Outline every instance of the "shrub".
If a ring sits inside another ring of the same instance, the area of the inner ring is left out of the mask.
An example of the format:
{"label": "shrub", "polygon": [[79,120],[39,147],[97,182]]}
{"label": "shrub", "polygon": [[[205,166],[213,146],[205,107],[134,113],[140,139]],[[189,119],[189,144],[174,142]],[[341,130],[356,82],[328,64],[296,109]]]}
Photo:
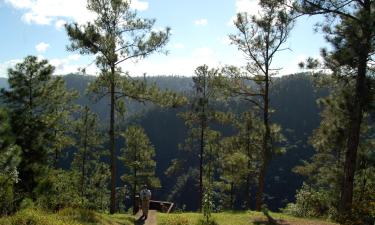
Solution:
{"label": "shrub", "polygon": [[311,187],[305,184],[303,184],[302,188],[297,191],[296,198],[296,203],[292,203],[288,204],[286,208],[282,210],[285,213],[300,217],[326,217],[330,216],[331,217],[337,214],[335,208],[336,207],[332,207],[330,196],[325,191],[321,190],[318,191]]}
{"label": "shrub", "polygon": [[52,170],[41,180],[40,180],[35,192],[37,193],[37,204],[41,207],[50,210],[58,210],[64,208],[71,207],[78,208],[81,204],[81,200],[80,195],[77,188],[77,178],[74,172],[59,170]]}

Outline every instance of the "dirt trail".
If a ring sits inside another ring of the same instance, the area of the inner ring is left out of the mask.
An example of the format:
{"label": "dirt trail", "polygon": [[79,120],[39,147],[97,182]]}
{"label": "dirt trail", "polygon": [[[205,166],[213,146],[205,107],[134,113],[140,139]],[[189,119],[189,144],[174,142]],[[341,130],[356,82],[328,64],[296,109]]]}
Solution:
{"label": "dirt trail", "polygon": [[142,212],[138,212],[136,216],[136,221],[135,225],[157,225],[156,215],[156,211],[154,210],[150,210],[149,213],[147,220],[145,220],[141,219],[142,214],[140,213]]}

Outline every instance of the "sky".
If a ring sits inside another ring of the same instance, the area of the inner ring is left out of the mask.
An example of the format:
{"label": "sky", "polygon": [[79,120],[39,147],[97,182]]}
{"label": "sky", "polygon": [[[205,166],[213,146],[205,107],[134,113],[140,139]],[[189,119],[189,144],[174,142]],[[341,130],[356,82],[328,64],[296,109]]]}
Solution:
{"label": "sky", "polygon": [[[138,61],[128,61],[121,64],[122,69],[135,76],[144,75],[172,75],[191,76],[197,66],[204,64],[214,67],[229,65],[245,66],[244,56],[229,41],[228,35],[237,33],[232,21],[238,12],[259,13],[258,0],[132,0],[131,9],[137,11],[139,18],[156,18],[155,30],[170,26],[172,33],[169,42],[165,49],[170,53],[166,55],[157,53]],[[79,68],[87,67],[87,73],[94,75],[99,73],[94,64],[90,64],[93,60],[94,56],[83,56],[76,52],[69,52],[66,47],[70,42],[64,28],[64,24],[74,22],[83,24],[96,17],[86,9],[86,0],[0,0],[0,77],[7,77],[7,68],[12,67],[28,55],[34,55],[47,60],[56,68],[55,74],[61,75],[77,72]],[[299,72],[298,63],[309,57],[318,57],[320,49],[327,46],[321,34],[315,33],[312,29],[319,18],[309,17],[300,17],[296,23],[289,38],[283,47],[291,49],[279,53],[274,60],[273,68],[282,68],[278,74],[282,75]]]}

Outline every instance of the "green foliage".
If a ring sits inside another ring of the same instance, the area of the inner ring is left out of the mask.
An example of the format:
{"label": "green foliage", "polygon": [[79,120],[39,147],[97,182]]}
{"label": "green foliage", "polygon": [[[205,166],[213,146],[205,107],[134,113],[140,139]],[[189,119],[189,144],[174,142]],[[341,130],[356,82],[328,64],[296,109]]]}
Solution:
{"label": "green foliage", "polygon": [[[179,146],[181,156],[173,161],[171,166],[167,169],[166,174],[170,176],[174,176],[176,180],[173,192],[170,197],[175,196],[174,194],[182,191],[188,181],[193,182],[199,182],[199,206],[201,209],[204,189],[204,179],[212,185],[214,173],[213,163],[217,157],[218,149],[218,141],[220,137],[220,133],[210,129],[210,123],[219,122],[223,123],[229,120],[229,115],[215,109],[215,103],[221,96],[220,92],[216,83],[219,78],[219,71],[216,69],[211,69],[206,65],[196,67],[193,83],[194,91],[190,97],[189,110],[178,114],[185,122],[185,124],[188,128],[188,136],[183,144]],[[195,169],[198,169],[199,177],[186,176],[195,174]],[[188,171],[186,174],[186,167]]]}
{"label": "green foliage", "polygon": [[[170,32],[170,28],[158,31],[152,31],[156,20],[150,19],[138,18],[136,13],[130,9],[130,1],[126,0],[88,0],[88,9],[97,16],[93,23],[88,23],[84,25],[79,25],[76,23],[66,25],[66,30],[70,39],[71,43],[68,49],[72,51],[78,51],[82,54],[89,54],[96,55],[96,64],[101,71],[100,75],[91,88],[96,95],[97,100],[109,96],[110,102],[109,141],[110,158],[111,162],[111,213],[115,213],[115,204],[116,200],[115,187],[116,172],[115,135],[115,126],[116,122],[115,111],[124,116],[125,106],[121,99],[128,98],[140,101],[146,101],[155,100],[155,96],[160,100],[159,92],[156,86],[146,87],[143,82],[133,82],[127,73],[123,76],[123,72],[119,66],[120,63],[132,59],[142,59],[156,52],[164,52],[163,47],[168,43]],[[176,105],[178,104],[173,102],[178,100],[178,96],[170,92],[163,94],[161,103]],[[165,97],[171,97],[167,101]]]}
{"label": "green foliage", "polygon": [[43,178],[40,179],[35,190],[37,197],[36,203],[42,208],[49,210],[56,210],[61,209],[67,207],[74,207],[81,206],[81,201],[80,194],[78,191],[78,180],[79,178],[77,173],[71,171],[57,170],[50,170],[48,173],[44,174]]}
{"label": "green foliage", "polygon": [[301,1],[297,0],[292,4],[300,13],[310,15],[323,14],[327,20],[320,24],[320,25],[327,41],[331,46],[330,50],[324,49],[320,52],[324,60],[324,71],[328,68],[331,72],[332,76],[340,82],[349,84],[343,88],[351,92],[351,98],[345,110],[348,113],[346,131],[343,137],[346,141],[343,163],[343,172],[340,191],[340,201],[339,205],[340,217],[345,217],[351,212],[355,196],[355,179],[357,171],[358,155],[361,150],[360,146],[363,138],[363,132],[362,127],[367,126],[365,114],[374,109],[373,108],[374,93],[373,88],[373,76],[374,66],[372,62],[372,57],[375,51],[375,29],[373,8],[375,6],[373,1],[359,1],[346,4],[347,2],[342,0],[332,1]]}
{"label": "green foliage", "polygon": [[212,217],[212,213],[214,209],[213,195],[213,191],[211,186],[212,184],[210,183],[206,186],[205,191],[203,197],[203,201],[202,208],[204,220],[202,225],[205,224],[209,225],[213,221]]}
{"label": "green foliage", "polygon": [[18,181],[18,167],[20,160],[20,148],[13,143],[15,138],[12,134],[8,116],[5,110],[0,107],[0,215],[8,214],[14,210],[15,194],[14,190],[14,186]]}
{"label": "green foliage", "polygon": [[269,164],[272,158],[280,149],[275,147],[278,143],[271,138],[271,132],[280,131],[280,127],[276,125],[272,125],[270,121],[270,116],[273,111],[270,107],[270,91],[272,88],[272,76],[276,76],[279,70],[272,67],[272,63],[273,59],[277,53],[282,50],[281,46],[286,42],[293,25],[292,13],[289,8],[279,1],[268,0],[260,2],[262,10],[258,15],[251,16],[246,13],[238,13],[237,18],[234,24],[237,29],[237,33],[229,36],[232,44],[236,46],[246,59],[246,64],[243,68],[239,68],[232,66],[225,67],[222,72],[224,76],[221,84],[229,95],[241,98],[252,103],[254,108],[259,114],[263,122],[262,133],[262,139],[259,163],[258,186],[256,200],[256,207],[258,211],[261,210],[266,172]]}
{"label": "green foliage", "polygon": [[[142,128],[135,125],[133,125],[128,127],[126,131],[121,136],[125,139],[125,146],[122,150],[122,156],[118,158],[123,161],[123,162],[127,172],[122,176],[122,180],[133,188],[138,192],[142,184],[146,184],[154,188],[160,188],[160,181],[155,175],[156,164],[154,160],[155,152],[154,148],[151,144],[149,139]],[[136,183],[136,187],[132,186]]]}
{"label": "green foliage", "polygon": [[86,204],[88,208],[93,209],[99,210],[103,212],[107,210],[109,205],[109,189],[108,184],[110,181],[110,169],[108,165],[106,163],[102,162],[97,162],[94,167],[93,171],[89,180],[88,187],[86,190],[87,192],[87,200]]}
{"label": "green foliage", "polygon": [[[74,124],[74,129],[77,139],[77,146],[78,150],[75,153],[74,158],[72,164],[72,169],[78,174],[80,174],[79,179],[79,192],[81,193],[81,197],[82,205],[93,206],[92,204],[98,196],[92,194],[97,194],[97,190],[100,185],[92,185],[97,171],[96,167],[100,167],[99,162],[103,153],[101,147],[103,140],[100,132],[98,127],[99,125],[99,120],[97,115],[91,112],[87,106],[80,110],[79,114],[79,118]],[[100,189],[101,192],[106,190]]]}
{"label": "green foliage", "polygon": [[371,214],[374,192],[372,191],[375,178],[370,171],[374,171],[375,166],[373,153],[374,143],[373,135],[374,129],[371,124],[369,118],[365,115],[361,130],[361,140],[359,144],[359,148],[357,160],[357,166],[355,175],[353,205],[350,214],[340,214],[340,207],[341,190],[344,178],[344,171],[345,153],[349,130],[348,131],[350,113],[349,109],[352,103],[354,84],[336,80],[335,87],[329,96],[319,101],[325,107],[321,114],[322,120],[319,128],[315,130],[310,140],[316,151],[312,157],[301,166],[296,167],[294,171],[308,177],[307,182],[297,193],[296,198],[296,203],[288,205],[287,210],[295,215],[304,216],[311,216],[328,217],[343,223],[356,224],[370,224],[374,218]]}
{"label": "green foliage", "polygon": [[56,135],[61,121],[69,112],[65,109],[69,108],[75,93],[67,92],[65,88],[65,84],[61,77],[52,77],[55,68],[48,64],[48,60],[39,60],[34,56],[27,56],[23,62],[19,63],[13,68],[9,69],[8,73],[9,90],[1,89],[1,96],[11,116],[10,121],[13,132],[16,138],[15,142],[21,149],[21,160],[19,168],[19,176],[22,181],[17,185],[20,191],[33,198],[33,191],[36,186],[38,181],[46,170],[49,164],[48,156],[52,148],[57,153],[56,143],[61,147],[58,140],[65,131],[59,131],[59,135]]}
{"label": "green foliage", "polygon": [[310,186],[306,184],[304,184],[301,189],[297,191],[296,198],[296,203],[289,203],[283,212],[296,216],[301,217],[321,217],[329,213],[334,214],[338,212],[329,212],[332,208],[332,203],[329,195],[330,193],[326,191],[322,190],[317,190]]}

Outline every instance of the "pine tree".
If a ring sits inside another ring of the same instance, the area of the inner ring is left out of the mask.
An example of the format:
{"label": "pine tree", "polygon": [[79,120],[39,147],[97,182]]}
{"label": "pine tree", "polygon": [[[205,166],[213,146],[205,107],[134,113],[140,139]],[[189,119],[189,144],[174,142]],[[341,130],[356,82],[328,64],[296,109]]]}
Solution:
{"label": "pine tree", "polygon": [[[57,100],[60,96],[65,94],[70,95],[65,89],[64,84],[60,77],[52,77],[55,68],[48,64],[48,60],[39,60],[34,56],[27,56],[23,62],[17,64],[14,69],[9,69],[8,74],[9,90],[1,89],[1,97],[9,110],[11,116],[10,121],[13,133],[16,137],[15,143],[21,148],[21,160],[19,168],[19,175],[21,182],[18,183],[19,191],[29,197],[35,197],[33,191],[37,184],[38,178],[43,175],[48,167],[48,155],[51,146],[48,143],[55,138],[54,131],[56,128],[56,121],[60,120],[60,114],[55,112],[60,112],[60,104]],[[68,104],[63,98],[61,102]],[[58,93],[55,91],[64,91]]]}
{"label": "pine tree", "polygon": [[116,182],[116,157],[115,140],[116,110],[123,112],[124,107],[121,98],[128,98],[143,101],[161,101],[162,104],[177,105],[178,97],[169,91],[160,98],[160,91],[153,86],[151,87],[146,86],[144,82],[135,81],[129,78],[129,74],[124,74],[120,67],[120,64],[131,59],[141,59],[146,57],[155,52],[163,52],[162,49],[166,44],[169,38],[170,30],[168,27],[163,31],[151,31],[156,20],[144,19],[138,18],[135,12],[130,11],[130,1],[126,0],[88,0],[88,9],[96,14],[97,17],[94,22],[81,26],[77,24],[70,24],[65,27],[72,43],[68,48],[73,51],[78,50],[82,54],[91,54],[96,55],[96,64],[101,71],[100,75],[91,89],[96,93],[98,99],[109,95],[110,103],[109,138],[111,173],[111,202],[110,213],[114,213],[116,200],[115,190]]}
{"label": "pine tree", "polygon": [[261,164],[259,170],[257,195],[256,196],[256,210],[260,211],[263,203],[263,195],[265,183],[265,178],[268,165],[274,153],[273,150],[274,143],[271,137],[270,107],[269,105],[270,99],[269,95],[272,76],[276,75],[278,70],[272,67],[272,62],[277,52],[283,50],[282,45],[286,42],[293,24],[290,13],[287,7],[276,1],[261,1],[262,11],[260,16],[250,16],[245,13],[238,13],[235,24],[239,33],[229,36],[232,42],[244,55],[248,61],[243,70],[233,67],[228,67],[223,72],[232,79],[229,86],[230,92],[236,96],[240,96],[246,100],[252,102],[261,115],[263,122],[263,127],[264,131],[263,136]]}
{"label": "pine tree", "polygon": [[193,76],[194,91],[191,97],[190,110],[179,114],[180,117],[185,120],[185,124],[189,129],[187,138],[184,144],[180,146],[181,152],[184,156],[173,161],[171,166],[167,171],[168,175],[175,174],[180,174],[181,165],[183,165],[191,170],[188,174],[196,174],[192,171],[198,168],[199,178],[198,208],[201,210],[204,190],[205,168],[209,162],[209,156],[207,149],[211,135],[216,136],[215,132],[208,126],[210,122],[218,121],[223,122],[228,119],[228,115],[224,113],[214,109],[214,101],[218,98],[220,94],[218,89],[216,83],[219,78],[219,70],[215,69],[209,69],[207,65],[196,67],[194,78]]}
{"label": "pine tree", "polygon": [[102,140],[101,134],[98,127],[99,125],[99,120],[97,115],[91,112],[89,108],[86,106],[80,110],[79,119],[75,122],[74,127],[75,133],[77,137],[77,145],[78,149],[74,156],[74,159],[72,163],[73,168],[76,168],[78,173],[80,174],[80,189],[82,205],[84,205],[85,201],[91,202],[96,196],[90,196],[89,193],[91,188],[90,183],[96,167],[100,160],[100,156],[102,155],[100,151]]}
{"label": "pine tree", "polygon": [[100,162],[96,162],[92,172],[91,177],[88,181],[89,181],[87,192],[89,197],[89,203],[90,208],[92,208],[100,210],[104,212],[108,210],[110,205],[110,197],[109,199],[110,190],[108,184],[109,183],[111,174],[110,173],[109,167],[106,163],[102,162],[98,161]]}
{"label": "pine tree", "polygon": [[[343,0],[332,1],[316,0],[299,0],[294,2],[293,7],[303,14],[312,15],[324,15],[327,20],[322,26],[322,30],[326,35],[326,39],[333,47],[331,51],[323,50],[323,56],[325,59],[325,66],[333,72],[337,77],[345,79],[351,77],[355,80],[355,84],[354,95],[349,110],[349,124],[346,142],[346,147],[344,169],[344,180],[341,187],[341,201],[340,203],[342,215],[348,214],[352,206],[354,182],[359,145],[361,137],[360,132],[364,114],[368,110],[371,100],[371,89],[372,83],[368,78],[373,71],[373,67],[371,64],[371,59],[374,52],[375,23],[374,2],[370,0],[348,2]],[[335,19],[336,23],[332,23]]]}
{"label": "pine tree", "polygon": [[149,139],[142,128],[138,126],[133,125],[128,127],[126,131],[122,135],[126,142],[125,146],[122,150],[122,155],[120,158],[124,164],[127,172],[120,178],[131,187],[132,191],[133,210],[135,210],[136,202],[136,195],[140,190],[141,185],[145,184],[150,187],[157,188],[161,187],[159,179],[155,175],[156,163],[154,160],[155,152],[154,148],[151,144]]}
{"label": "pine tree", "polygon": [[[301,166],[296,167],[294,171],[307,177],[307,180],[297,196],[297,206],[302,216],[324,216],[333,218],[344,223],[355,224],[366,224],[371,220],[370,211],[374,209],[370,203],[373,199],[374,194],[369,185],[374,182],[375,177],[370,175],[369,172],[374,170],[375,166],[374,161],[374,155],[370,153],[374,147],[373,128],[369,118],[365,115],[365,119],[366,123],[363,123],[361,129],[361,141],[359,145],[359,156],[357,159],[357,168],[355,176],[354,191],[354,197],[353,201],[355,206],[350,214],[340,215],[340,209],[341,199],[340,192],[344,178],[345,152],[350,123],[350,109],[352,102],[355,84],[354,80],[350,79],[349,83],[333,76],[323,78],[324,83],[330,86],[331,92],[329,96],[318,101],[324,108],[321,114],[322,120],[320,126],[314,132],[310,140],[316,152],[312,157]],[[304,192],[310,193],[310,199],[305,198]],[[304,203],[304,207],[300,206]]]}
{"label": "pine tree", "polygon": [[77,107],[73,101],[78,98],[78,93],[76,91],[66,90],[65,82],[62,77],[55,77],[50,87],[50,88],[54,90],[49,96],[48,101],[53,106],[48,117],[50,129],[49,131],[51,134],[49,138],[46,143],[49,148],[50,164],[54,169],[59,169],[59,162],[62,155],[62,151],[74,145],[74,139],[72,135],[73,132],[72,127],[73,121],[72,114],[76,111]]}
{"label": "pine tree", "polygon": [[[260,132],[262,124],[256,117],[246,112],[240,115],[239,117],[232,120],[232,125],[236,128],[237,132],[232,136],[224,138],[221,142],[222,149],[221,156],[222,177],[223,181],[229,185],[230,201],[229,206],[233,209],[235,197],[235,190],[243,186],[245,190],[244,196],[245,196],[243,204],[248,208],[250,207],[250,193],[251,185],[254,181],[254,177],[256,176],[256,168],[260,160],[261,146],[262,141]],[[245,166],[238,166],[240,165],[247,165]]]}
{"label": "pine tree", "polygon": [[12,212],[14,209],[14,184],[18,182],[18,166],[20,162],[20,151],[19,147],[14,144],[15,138],[12,133],[7,112],[4,109],[0,108],[0,215],[5,215]]}

